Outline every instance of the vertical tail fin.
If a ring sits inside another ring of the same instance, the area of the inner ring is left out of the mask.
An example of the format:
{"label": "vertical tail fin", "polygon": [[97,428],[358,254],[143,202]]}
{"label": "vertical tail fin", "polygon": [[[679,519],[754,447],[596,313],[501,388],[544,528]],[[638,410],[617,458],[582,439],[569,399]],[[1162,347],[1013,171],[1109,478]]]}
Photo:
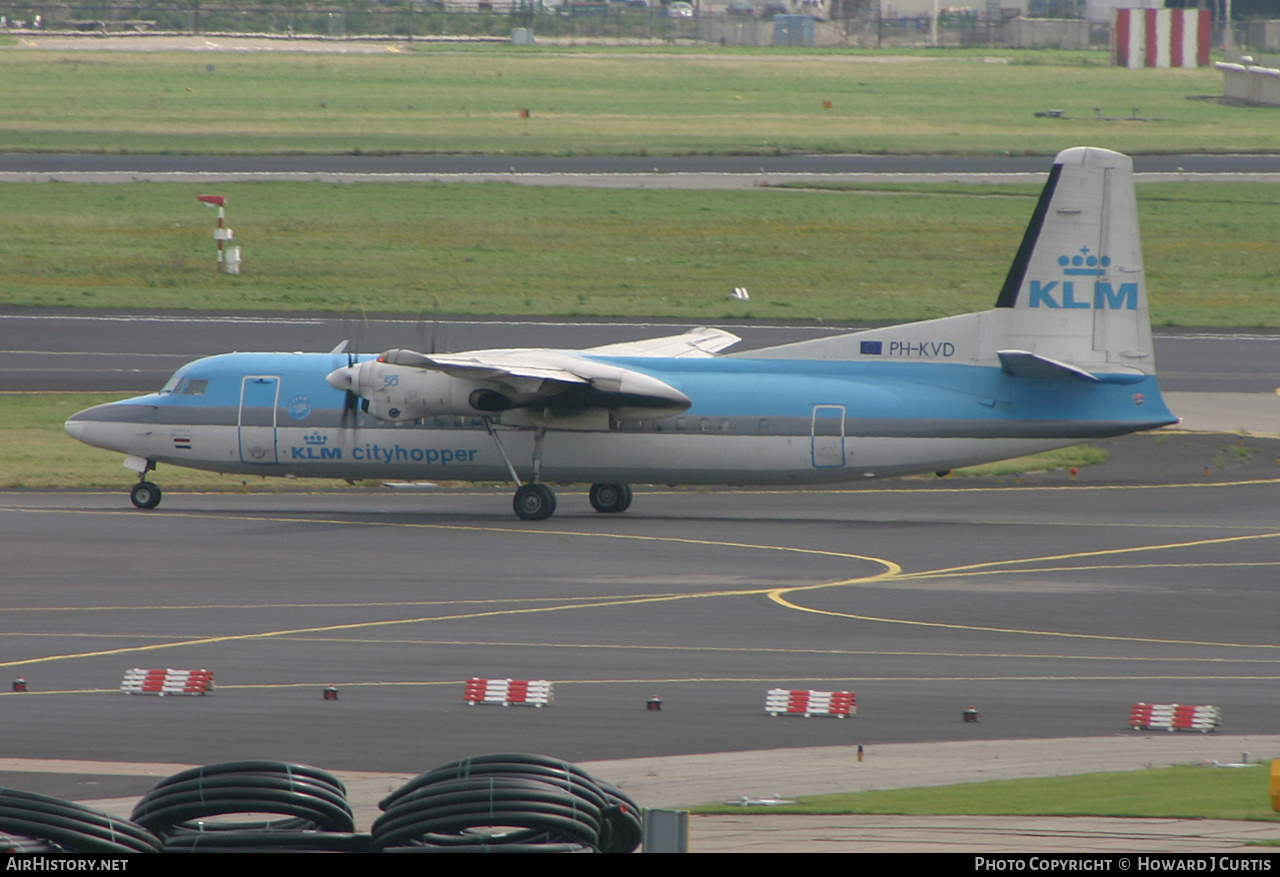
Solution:
{"label": "vertical tail fin", "polygon": [[1124,375],[1131,379],[1154,374],[1146,286],[1130,157],[1100,148],[1077,147],[1059,153],[993,310],[800,342],[735,355],[763,358],[795,358],[860,361],[879,360],[929,361],[1001,367],[1008,372],[1028,375],[1069,374],[1087,378],[1100,374]]}
{"label": "vertical tail fin", "polygon": [[988,348],[1017,348],[1092,370],[1132,370],[1154,374],[1146,285],[1130,157],[1100,148],[1080,147],[1062,151],[1058,156],[995,306],[1010,311],[989,325]]}

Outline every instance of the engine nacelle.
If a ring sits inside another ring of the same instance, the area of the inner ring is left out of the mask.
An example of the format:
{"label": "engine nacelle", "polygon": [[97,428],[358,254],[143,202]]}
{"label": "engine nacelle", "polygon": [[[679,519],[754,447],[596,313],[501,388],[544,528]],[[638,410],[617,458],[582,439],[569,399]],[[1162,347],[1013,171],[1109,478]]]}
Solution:
{"label": "engine nacelle", "polygon": [[390,350],[377,358],[334,370],[326,379],[334,387],[364,399],[363,409],[379,419],[400,422],[438,415],[453,416],[495,415],[510,411],[511,422],[535,420],[544,426],[549,418],[559,423],[600,422],[600,417],[641,420],[672,416],[688,409],[692,402],[683,392],[653,376],[604,361],[553,351],[488,351],[452,356],[431,356],[406,350]]}
{"label": "engine nacelle", "polygon": [[414,408],[406,408],[398,404],[384,401],[372,401],[365,399],[360,402],[360,409],[379,420],[391,422],[408,422],[427,416],[424,412]]}
{"label": "engine nacelle", "polygon": [[468,400],[470,405],[478,411],[491,412],[501,412],[514,407],[512,400],[506,395],[490,389],[478,389],[471,393]]}
{"label": "engine nacelle", "polygon": [[337,389],[351,392],[362,398],[361,409],[382,421],[403,422],[437,415],[468,416],[500,412],[537,400],[538,394],[517,394],[497,389],[490,383],[452,376],[440,371],[396,365],[375,360],[369,360],[332,371],[326,380]]}

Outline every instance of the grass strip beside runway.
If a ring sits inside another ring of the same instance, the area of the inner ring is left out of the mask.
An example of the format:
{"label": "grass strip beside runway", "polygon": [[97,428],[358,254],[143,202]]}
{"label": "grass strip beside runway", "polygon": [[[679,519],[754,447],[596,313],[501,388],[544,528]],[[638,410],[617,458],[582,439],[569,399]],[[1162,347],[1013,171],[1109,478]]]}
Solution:
{"label": "grass strip beside runway", "polygon": [[[850,153],[1053,154],[1065,146],[1087,143],[1129,152],[1265,152],[1280,149],[1276,126],[1256,123],[1254,111],[1186,97],[1222,94],[1222,75],[1210,68],[1130,70],[1108,66],[1106,51],[931,50],[925,53],[697,47],[682,52],[600,49],[573,53],[554,47],[454,46],[415,46],[375,55],[290,52],[168,52],[4,50],[6,95],[0,119],[9,151],[228,154],[349,153],[620,154],[774,154],[794,151]],[[1048,109],[1063,109],[1067,118],[1036,117]]]}
{"label": "grass strip beside runway", "polygon": [[1083,816],[1220,819],[1280,821],[1280,815],[1270,809],[1269,772],[1264,764],[1235,768],[1190,766],[1072,776],[1010,780],[803,797],[795,805],[758,807],[714,805],[694,809],[697,813],[807,814],[983,815],[998,816]]}
{"label": "grass strip beside runway", "polygon": [[[5,186],[0,214],[0,306],[376,312],[411,314],[471,314],[666,317],[711,323],[756,319],[906,322],[988,309],[994,301],[1035,203],[1036,187],[917,187],[897,192],[676,191],[539,188],[494,184],[349,185],[312,183],[262,183],[207,186],[149,183],[130,185],[25,184]],[[1156,324],[1243,327],[1280,325],[1280,299],[1269,293],[1279,276],[1272,233],[1275,194],[1268,185],[1199,183],[1142,185],[1138,191],[1153,319]],[[195,200],[209,188],[228,196],[228,222],[244,252],[242,274],[219,274],[214,259],[214,214]],[[750,289],[749,302],[727,299],[736,285]]]}

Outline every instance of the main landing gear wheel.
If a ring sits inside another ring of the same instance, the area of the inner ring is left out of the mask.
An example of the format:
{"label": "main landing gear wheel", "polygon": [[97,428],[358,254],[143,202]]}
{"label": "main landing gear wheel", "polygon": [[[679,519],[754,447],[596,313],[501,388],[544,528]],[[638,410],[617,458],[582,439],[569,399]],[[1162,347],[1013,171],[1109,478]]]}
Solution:
{"label": "main landing gear wheel", "polygon": [[541,483],[528,483],[519,487],[515,494],[513,504],[516,515],[523,520],[542,520],[551,517],[556,508],[556,499],[552,490]]}
{"label": "main landing gear wheel", "polygon": [[624,511],[630,506],[632,499],[632,490],[627,484],[593,484],[590,490],[589,498],[592,506],[597,512],[606,513],[619,513]]}
{"label": "main landing gear wheel", "polygon": [[153,483],[146,481],[141,481],[132,488],[130,494],[131,503],[140,509],[152,509],[158,506],[162,497],[162,493],[159,487]]}

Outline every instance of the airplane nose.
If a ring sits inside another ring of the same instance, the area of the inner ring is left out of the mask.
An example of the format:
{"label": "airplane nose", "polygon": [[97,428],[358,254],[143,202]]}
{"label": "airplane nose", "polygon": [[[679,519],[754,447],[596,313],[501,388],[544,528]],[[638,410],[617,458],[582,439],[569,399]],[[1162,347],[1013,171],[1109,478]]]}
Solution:
{"label": "airplane nose", "polygon": [[110,425],[119,421],[120,408],[110,403],[77,412],[65,421],[64,428],[67,434],[76,440],[95,447],[110,447],[109,440]]}
{"label": "airplane nose", "polygon": [[326,382],[337,390],[346,392],[354,390],[355,383],[354,374],[354,369],[350,366],[337,369],[328,374],[326,378]]}

